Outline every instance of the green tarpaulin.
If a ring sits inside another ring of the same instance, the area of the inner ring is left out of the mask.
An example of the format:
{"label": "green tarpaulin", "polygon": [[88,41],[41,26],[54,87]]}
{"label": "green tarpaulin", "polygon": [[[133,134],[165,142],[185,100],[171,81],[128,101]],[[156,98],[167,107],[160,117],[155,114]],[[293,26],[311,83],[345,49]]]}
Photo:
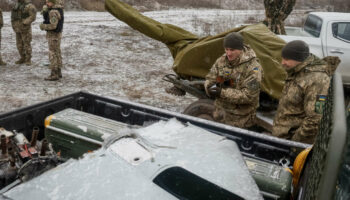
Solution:
{"label": "green tarpaulin", "polygon": [[118,0],[105,0],[105,6],[108,11],[117,18],[127,24],[134,29],[146,35],[167,45],[174,59],[173,70],[180,76],[185,78],[194,77],[204,78],[218,57],[224,53],[223,44],[223,39],[225,35],[231,32],[239,32],[243,35],[245,42],[253,48],[257,55],[264,70],[264,77],[262,85],[262,90],[275,98],[280,98],[286,74],[285,70],[280,65],[281,58],[280,54],[285,42],[274,34],[263,24],[252,25],[239,27],[218,35],[200,38],[194,34],[176,26],[169,24],[163,24],[141,14],[135,9],[129,5]]}

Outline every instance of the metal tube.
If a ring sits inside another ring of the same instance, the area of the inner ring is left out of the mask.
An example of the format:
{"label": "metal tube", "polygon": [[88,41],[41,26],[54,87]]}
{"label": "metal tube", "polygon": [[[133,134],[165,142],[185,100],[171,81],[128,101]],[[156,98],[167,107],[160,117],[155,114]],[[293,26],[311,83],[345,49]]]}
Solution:
{"label": "metal tube", "polygon": [[15,167],[15,161],[16,161],[14,149],[10,146],[8,150],[8,151],[10,155],[10,165],[11,167]]}
{"label": "metal tube", "polygon": [[6,137],[5,135],[1,135],[0,139],[1,137],[1,145],[2,155],[6,155],[7,154],[7,150]]}
{"label": "metal tube", "polygon": [[45,156],[46,154],[47,147],[48,143],[46,139],[44,139],[43,138],[42,143],[41,149],[40,156]]}
{"label": "metal tube", "polygon": [[35,147],[36,145],[37,139],[39,132],[39,128],[38,127],[34,127],[32,133],[31,143],[31,147]]}

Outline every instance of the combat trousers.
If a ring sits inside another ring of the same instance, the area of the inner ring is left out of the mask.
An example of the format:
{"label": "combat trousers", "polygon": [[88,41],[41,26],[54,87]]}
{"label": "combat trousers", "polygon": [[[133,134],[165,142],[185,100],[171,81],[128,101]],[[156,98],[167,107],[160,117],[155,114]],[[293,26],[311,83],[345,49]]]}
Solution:
{"label": "combat trousers", "polygon": [[0,30],[0,63],[2,63],[3,59],[2,61],[1,50],[1,27]]}
{"label": "combat trousers", "polygon": [[30,28],[28,31],[22,32],[16,32],[16,42],[17,48],[19,52],[21,59],[25,60],[26,61],[30,61],[32,56],[32,49],[31,45],[32,37],[32,31]]}
{"label": "combat trousers", "polygon": [[255,125],[256,121],[256,113],[252,113],[245,115],[238,115],[231,113],[227,112],[224,110],[220,108],[216,108],[214,112],[213,113],[213,117],[215,121],[237,127],[242,128],[249,128]]}
{"label": "combat trousers", "polygon": [[62,33],[58,33],[50,31],[47,32],[47,37],[49,50],[49,54],[50,68],[54,74],[56,72],[62,68],[62,63],[61,48],[60,48]]}

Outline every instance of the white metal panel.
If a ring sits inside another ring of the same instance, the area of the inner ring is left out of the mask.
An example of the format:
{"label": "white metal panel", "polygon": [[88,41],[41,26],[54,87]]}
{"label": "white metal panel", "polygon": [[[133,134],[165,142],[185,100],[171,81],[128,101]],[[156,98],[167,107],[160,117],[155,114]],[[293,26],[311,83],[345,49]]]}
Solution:
{"label": "white metal panel", "polygon": [[350,19],[344,19],[342,20],[336,21],[332,21],[328,22],[327,27],[327,39],[326,43],[327,47],[326,50],[327,56],[338,56],[341,60],[341,62],[337,69],[337,71],[341,74],[343,81],[344,84],[350,85],[350,41],[348,41],[340,39],[334,37],[332,31],[332,24],[341,22],[345,22],[350,24]]}

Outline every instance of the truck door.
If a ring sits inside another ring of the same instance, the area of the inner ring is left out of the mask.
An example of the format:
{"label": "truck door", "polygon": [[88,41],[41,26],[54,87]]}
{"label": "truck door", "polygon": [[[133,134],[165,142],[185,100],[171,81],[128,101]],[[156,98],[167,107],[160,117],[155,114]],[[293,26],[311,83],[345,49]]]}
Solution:
{"label": "truck door", "polygon": [[341,74],[343,79],[343,83],[350,86],[350,21],[344,21],[340,22],[336,21],[329,22],[328,25],[327,30],[326,51],[326,55],[329,56],[337,56],[341,59],[341,63],[338,67],[337,71]]}

